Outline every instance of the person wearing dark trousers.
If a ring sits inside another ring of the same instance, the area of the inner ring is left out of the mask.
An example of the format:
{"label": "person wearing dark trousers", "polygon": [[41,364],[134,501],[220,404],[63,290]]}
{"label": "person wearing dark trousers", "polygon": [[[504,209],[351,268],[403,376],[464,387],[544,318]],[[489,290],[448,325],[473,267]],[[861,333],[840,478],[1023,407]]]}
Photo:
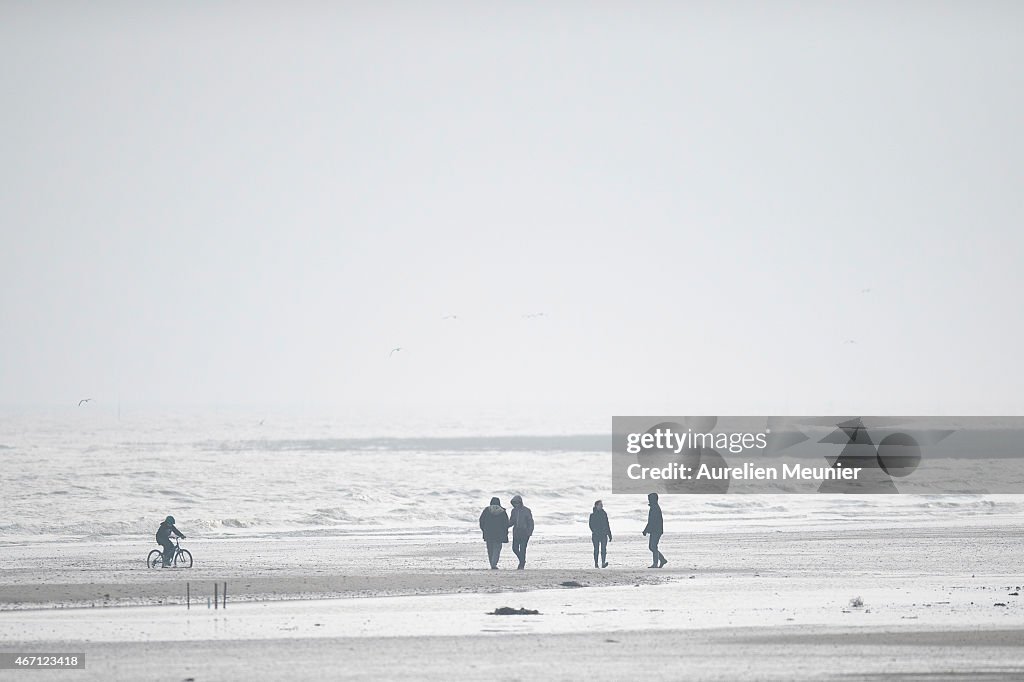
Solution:
{"label": "person wearing dark trousers", "polygon": [[507,512],[501,505],[499,497],[493,497],[489,506],[485,508],[481,514],[479,523],[486,545],[491,569],[497,569],[503,543],[508,543],[509,518]]}
{"label": "person wearing dark trousers", "polygon": [[512,529],[512,550],[520,561],[516,569],[521,570],[525,568],[527,546],[534,529],[534,522],[531,510],[524,506],[522,497],[517,494],[511,499],[512,511],[509,517],[509,525]]}
{"label": "person wearing dark trousers", "polygon": [[184,539],[185,535],[178,530],[175,526],[175,520],[173,516],[167,516],[165,520],[161,523],[156,534],[156,540],[163,548],[162,567],[170,567],[173,556],[174,558],[175,546],[171,539],[174,537]]}
{"label": "person wearing dark trousers", "polygon": [[663,531],[663,515],[658,500],[658,493],[649,493],[648,498],[650,507],[647,525],[643,532],[644,537],[650,535],[649,544],[649,548],[653,555],[653,564],[648,568],[661,568],[667,563],[667,559],[660,552],[658,547]]}
{"label": "person wearing dark trousers", "polygon": [[595,568],[599,567],[598,559],[600,553],[600,567],[605,569],[608,565],[606,558],[607,550],[607,545],[612,539],[608,517],[603,508],[603,502],[599,500],[594,503],[593,510],[589,518],[589,526],[592,533],[592,539],[594,551],[594,562]]}

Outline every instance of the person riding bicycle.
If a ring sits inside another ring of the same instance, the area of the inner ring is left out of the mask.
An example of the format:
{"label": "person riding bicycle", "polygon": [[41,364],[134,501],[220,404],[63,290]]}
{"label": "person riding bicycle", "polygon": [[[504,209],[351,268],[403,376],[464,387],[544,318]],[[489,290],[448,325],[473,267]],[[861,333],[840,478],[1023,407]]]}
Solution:
{"label": "person riding bicycle", "polygon": [[175,526],[175,520],[173,516],[168,516],[160,525],[156,535],[156,539],[157,543],[163,546],[163,567],[170,567],[175,550],[175,545],[171,540],[172,536],[183,539],[186,537]]}

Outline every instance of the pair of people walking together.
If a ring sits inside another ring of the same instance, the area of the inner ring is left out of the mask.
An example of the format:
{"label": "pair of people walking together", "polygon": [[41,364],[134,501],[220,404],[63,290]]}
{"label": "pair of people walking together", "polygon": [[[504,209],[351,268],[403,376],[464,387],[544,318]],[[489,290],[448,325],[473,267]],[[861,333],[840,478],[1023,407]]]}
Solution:
{"label": "pair of people walking together", "polygon": [[525,569],[528,542],[534,530],[533,512],[524,505],[521,495],[516,495],[511,499],[512,509],[511,515],[503,508],[498,497],[493,497],[489,506],[485,508],[481,514],[479,524],[486,544],[491,569],[497,569],[503,544],[509,543],[509,529],[512,529],[512,549],[519,561],[517,570]]}

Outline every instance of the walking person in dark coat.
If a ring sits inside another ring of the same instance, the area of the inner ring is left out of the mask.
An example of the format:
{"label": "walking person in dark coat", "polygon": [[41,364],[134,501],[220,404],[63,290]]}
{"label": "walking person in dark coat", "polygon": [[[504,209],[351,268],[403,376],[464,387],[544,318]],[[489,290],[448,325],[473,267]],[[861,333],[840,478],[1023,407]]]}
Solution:
{"label": "walking person in dark coat", "polygon": [[481,514],[479,523],[487,548],[491,569],[497,569],[503,543],[508,543],[509,516],[501,505],[499,497],[493,497],[489,506],[485,508]]}
{"label": "walking person in dark coat", "polygon": [[517,494],[510,500],[513,508],[509,518],[509,525],[512,529],[512,549],[519,560],[518,570],[524,569],[526,564],[526,557],[527,545],[534,529],[534,522],[531,510],[524,506],[522,497]]}
{"label": "walking person in dark coat", "polygon": [[643,532],[644,537],[650,535],[649,548],[653,555],[653,564],[648,568],[661,568],[667,563],[667,559],[659,552],[658,545],[663,533],[663,515],[658,500],[658,493],[650,493],[648,496],[650,509],[649,512],[648,522]]}
{"label": "walking person in dark coat", "polygon": [[609,522],[607,514],[604,510],[602,500],[595,501],[593,510],[589,518],[589,526],[592,533],[592,539],[594,551],[594,562],[595,568],[599,567],[598,561],[599,553],[601,562],[600,567],[604,568],[608,566],[606,559],[607,545],[612,539]]}

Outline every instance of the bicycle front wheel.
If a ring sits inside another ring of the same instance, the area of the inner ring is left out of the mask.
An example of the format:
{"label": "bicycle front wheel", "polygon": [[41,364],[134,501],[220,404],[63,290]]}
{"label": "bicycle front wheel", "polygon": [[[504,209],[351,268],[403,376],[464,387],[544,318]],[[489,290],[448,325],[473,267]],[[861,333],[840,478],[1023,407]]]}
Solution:
{"label": "bicycle front wheel", "polygon": [[187,550],[181,549],[176,558],[177,565],[179,565],[185,568],[191,568],[193,564],[193,559],[191,553]]}
{"label": "bicycle front wheel", "polygon": [[159,550],[152,550],[149,554],[147,560],[147,566],[151,568],[159,568],[162,563],[162,552]]}

